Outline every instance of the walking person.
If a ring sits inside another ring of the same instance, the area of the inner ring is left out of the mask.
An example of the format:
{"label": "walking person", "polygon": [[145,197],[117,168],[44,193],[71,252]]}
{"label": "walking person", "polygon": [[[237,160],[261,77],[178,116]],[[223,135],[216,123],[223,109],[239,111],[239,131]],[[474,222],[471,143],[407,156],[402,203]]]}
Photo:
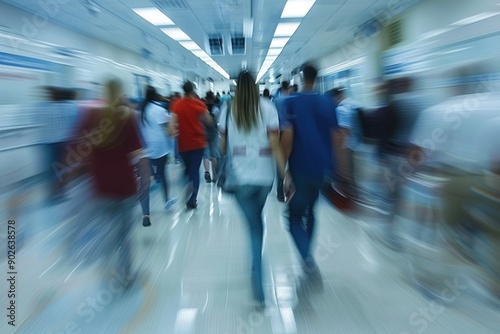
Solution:
{"label": "walking person", "polygon": [[[281,136],[281,131],[286,123],[286,116],[284,113],[283,106],[284,102],[289,95],[288,91],[289,89],[289,85],[288,81],[282,81],[280,89],[281,91],[280,96],[273,99],[273,102],[278,112],[278,116],[280,125],[280,134]],[[276,180],[277,184],[276,188],[277,194],[277,199],[280,203],[285,201],[285,195],[283,189],[283,179],[278,174]]]}
{"label": "walking person", "polygon": [[[209,90],[206,94],[204,101],[206,105],[209,112],[213,119],[213,124],[205,127],[206,131],[207,139],[207,147],[204,152],[203,161],[205,172],[204,177],[206,182],[208,183],[217,181],[217,161],[219,158],[219,135],[217,127],[220,110],[215,101],[215,97],[213,92]],[[211,165],[212,174],[210,174],[210,163]]]}
{"label": "walking person", "polygon": [[264,227],[262,217],[263,209],[275,178],[275,165],[273,155],[276,160],[280,174],[285,180],[285,188],[291,187],[291,180],[290,175],[285,173],[285,156],[279,140],[279,124],[277,111],[271,101],[259,97],[259,92],[254,79],[248,71],[244,71],[239,76],[234,99],[231,108],[224,109],[220,118],[221,148],[224,153],[227,149],[231,158],[231,168],[236,180],[235,197],[242,211],[247,223],[251,242],[252,266],[252,282],[254,297],[260,306],[265,306],[265,300],[262,281],[262,252]]}
{"label": "walking person", "polygon": [[183,88],[185,94],[183,98],[177,101],[173,107],[172,123],[170,130],[172,134],[177,135],[179,151],[185,167],[185,173],[191,185],[190,189],[191,194],[188,197],[186,205],[188,209],[195,209],[197,206],[197,197],[200,181],[200,168],[204,150],[207,146],[207,142],[205,130],[202,123],[208,126],[213,125],[213,118],[209,113],[206,106],[197,96],[194,91],[194,86],[192,82],[188,81],[184,83]]}
{"label": "walking person", "polygon": [[288,167],[296,189],[295,194],[288,203],[289,215],[289,229],[302,259],[302,264],[305,275],[304,286],[322,287],[322,280],[320,271],[313,257],[312,250],[312,245],[315,228],[315,219],[314,208],[319,196],[320,188],[324,179],[333,173],[333,140],[337,126],[337,122],[332,99],[313,91],[318,71],[311,65],[305,65],[303,69],[303,91],[284,100],[284,107],[287,117],[287,123],[283,129],[281,139],[288,161]]}
{"label": "walking person", "polygon": [[[169,191],[166,165],[168,155],[171,150],[168,139],[167,130],[168,120],[166,110],[155,102],[157,95],[155,88],[147,85],[145,98],[139,109],[139,127],[145,143],[145,151],[146,157],[150,159],[151,164],[153,168],[153,174],[157,183],[161,184],[163,191],[165,210],[170,210],[176,202],[177,198],[169,198]],[[141,199],[141,205],[143,213],[143,226],[150,226],[150,198],[149,191],[144,193]]]}
{"label": "walking person", "polygon": [[[111,272],[115,271],[129,283],[133,282],[138,274],[133,270],[131,233],[134,225],[132,221],[133,210],[137,200],[137,185],[134,165],[146,173],[149,169],[148,162],[144,155],[136,120],[124,97],[122,85],[118,80],[109,80],[105,86],[106,99],[103,105],[91,108],[84,119],[78,127],[73,140],[67,147],[63,155],[63,162],[66,166],[63,179],[68,180],[87,172],[91,177],[93,188],[93,199],[87,204],[91,215],[90,219],[86,219],[84,230],[92,238],[81,250],[82,254],[89,253],[83,258],[88,261],[92,259],[105,259],[104,267]],[[148,191],[142,183],[139,189]],[[78,159],[75,159],[75,152],[79,152]],[[148,180],[145,176],[141,181]],[[118,252],[117,258],[113,255]]]}

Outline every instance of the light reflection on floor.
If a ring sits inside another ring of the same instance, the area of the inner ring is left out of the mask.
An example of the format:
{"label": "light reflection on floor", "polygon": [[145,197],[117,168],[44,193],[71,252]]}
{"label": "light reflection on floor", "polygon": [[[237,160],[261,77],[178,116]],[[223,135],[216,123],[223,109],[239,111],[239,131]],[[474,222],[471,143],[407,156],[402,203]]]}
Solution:
{"label": "light reflection on floor", "polygon": [[[186,211],[181,201],[172,212],[163,212],[160,191],[154,191],[152,197],[152,228],[142,228],[140,210],[137,204],[134,234],[135,260],[143,275],[134,288],[124,293],[110,292],[110,276],[104,277],[92,265],[82,266],[68,259],[66,244],[61,242],[61,235],[74,222],[60,221],[76,203],[67,202],[55,207],[36,205],[16,219],[25,223],[27,231],[33,227],[18,257],[19,271],[18,325],[16,333],[187,333],[398,333],[497,333],[500,326],[499,311],[478,300],[473,285],[463,283],[454,299],[440,304],[425,298],[413,282],[416,269],[433,276],[435,268],[384,246],[373,235],[379,223],[365,219],[357,220],[343,216],[321,199],[318,206],[315,255],[323,274],[324,286],[323,292],[297,296],[297,288],[300,283],[301,269],[283,217],[285,207],[270,194],[265,210],[267,227],[264,254],[267,310],[259,311],[251,300],[247,231],[233,200],[219,193],[215,185],[202,183],[200,191],[198,210]],[[171,177],[178,180],[181,174],[178,165],[169,165]],[[437,272],[444,282],[453,282],[453,274]],[[176,181],[172,190],[182,199],[182,184]],[[0,325],[0,333],[15,333],[4,321]],[[459,264],[455,273],[460,280],[463,276]],[[6,282],[1,281],[0,292],[6,292]]]}

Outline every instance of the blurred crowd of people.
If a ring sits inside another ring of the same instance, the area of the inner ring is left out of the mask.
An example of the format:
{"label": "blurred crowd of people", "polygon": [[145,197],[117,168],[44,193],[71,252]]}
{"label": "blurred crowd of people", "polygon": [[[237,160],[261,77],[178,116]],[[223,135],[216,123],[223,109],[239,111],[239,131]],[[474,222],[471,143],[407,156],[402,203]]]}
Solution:
{"label": "blurred crowd of people", "polygon": [[[469,73],[457,81],[457,94],[437,104],[421,89],[417,89],[414,77],[404,77],[388,80],[377,88],[381,103],[377,108],[368,108],[357,102],[347,87],[337,87],[321,95],[316,88],[317,69],[310,64],[302,67],[303,81],[300,91],[285,80],[274,96],[266,89],[261,97],[251,72],[240,72],[234,94],[208,92],[200,99],[192,82],[186,81],[183,86],[184,95],[161,96],[152,85],[145,88],[145,98],[138,102],[128,99],[119,80],[110,80],[104,85],[105,100],[77,102],[74,91],[46,86],[47,102],[39,103],[36,123],[41,124],[39,142],[46,147],[46,172],[49,182],[49,204],[55,205],[65,200],[65,195],[71,187],[88,184],[87,209],[72,214],[80,221],[71,247],[87,243],[73,252],[91,262],[94,258],[104,260],[105,266],[135,281],[138,274],[132,259],[133,246],[129,236],[135,223],[133,209],[140,203],[144,228],[155,224],[150,215],[150,189],[161,186],[164,210],[171,210],[179,203],[189,211],[197,208],[201,169],[206,183],[217,183],[219,176],[229,168],[236,181],[234,196],[248,227],[252,261],[251,275],[255,301],[265,308],[262,271],[262,255],[264,230],[263,209],[273,188],[277,201],[286,203],[290,233],[300,255],[303,268],[302,287],[308,292],[322,289],[321,271],[313,257],[314,232],[316,223],[315,207],[322,192],[339,209],[350,215],[368,217],[375,212],[384,221],[383,242],[396,251],[416,252],[411,240],[436,246],[479,269],[479,279],[493,295],[500,297],[500,263],[498,259],[500,203],[500,115],[500,96],[483,85],[481,91],[471,84]],[[431,293],[438,290],[444,272],[430,272],[420,261],[420,272],[415,282]],[[168,162],[182,163],[187,187],[186,195],[172,193]],[[230,159],[231,163],[221,164],[222,159]]]}

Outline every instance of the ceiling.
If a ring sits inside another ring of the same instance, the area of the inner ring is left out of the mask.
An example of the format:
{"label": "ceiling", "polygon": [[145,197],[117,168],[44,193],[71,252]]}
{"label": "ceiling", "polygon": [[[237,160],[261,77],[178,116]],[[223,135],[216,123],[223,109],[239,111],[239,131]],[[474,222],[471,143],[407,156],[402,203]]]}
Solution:
{"label": "ceiling", "polygon": [[[59,12],[51,18],[54,22],[106,42],[176,68],[215,80],[224,79],[221,75],[192,53],[162,32],[159,27],[153,25],[135,13],[131,8],[154,7],[156,3],[160,9],[219,65],[234,79],[242,69],[249,69],[255,76],[260,69],[265,58],[275,31],[279,22],[296,22],[301,19],[279,19],[288,0],[95,0],[64,0]],[[394,0],[317,0],[283,50],[263,78],[268,78],[270,72],[275,76],[282,75],[286,78],[296,68],[307,61],[314,61],[338,49],[340,45],[353,39],[353,35],[365,23],[381,13],[386,18],[388,14],[395,13]],[[5,0],[4,2],[30,12],[35,13],[41,9],[31,0]],[[208,39],[215,35],[223,37],[223,55],[211,55]],[[233,54],[231,46],[231,36],[240,36],[246,33],[244,54]],[[415,3],[415,0],[401,0],[397,6],[401,7],[403,3]],[[248,32],[247,27],[246,22],[253,22],[253,28]]]}

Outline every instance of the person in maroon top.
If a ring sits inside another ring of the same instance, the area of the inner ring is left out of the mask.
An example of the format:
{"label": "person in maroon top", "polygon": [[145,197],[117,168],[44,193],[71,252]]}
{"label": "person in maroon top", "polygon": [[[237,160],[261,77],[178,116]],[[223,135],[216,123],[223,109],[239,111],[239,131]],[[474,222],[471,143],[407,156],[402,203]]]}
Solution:
{"label": "person in maroon top", "polygon": [[[149,164],[147,159],[143,158],[142,144],[134,117],[122,93],[121,82],[111,79],[106,85],[107,100],[103,106],[90,108],[71,145],[67,147],[66,161],[67,169],[70,173],[85,172],[91,177],[94,188],[94,199],[87,208],[91,212],[93,217],[83,223],[88,225],[87,229],[95,232],[86,247],[92,250],[91,258],[103,258],[107,259],[106,267],[116,272],[130,282],[133,278],[132,267],[130,233],[133,225],[132,212],[138,199],[137,192],[138,188],[135,167],[142,173],[140,191],[147,191],[149,187]],[[120,254],[116,263],[109,263],[116,251]]]}

